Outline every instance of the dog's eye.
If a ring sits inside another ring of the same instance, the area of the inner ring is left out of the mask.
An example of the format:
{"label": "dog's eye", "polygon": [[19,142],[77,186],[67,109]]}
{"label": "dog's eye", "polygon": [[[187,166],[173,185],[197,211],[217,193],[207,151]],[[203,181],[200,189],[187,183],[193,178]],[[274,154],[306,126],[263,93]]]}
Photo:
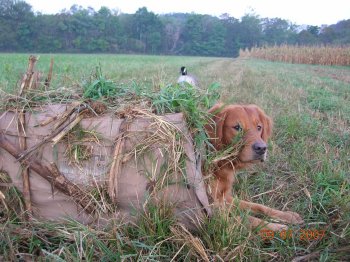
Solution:
{"label": "dog's eye", "polygon": [[258,131],[261,131],[262,130],[262,126],[260,125],[258,125],[257,128]]}
{"label": "dog's eye", "polygon": [[234,128],[234,129],[238,131],[242,131],[242,127],[238,124],[232,127]]}

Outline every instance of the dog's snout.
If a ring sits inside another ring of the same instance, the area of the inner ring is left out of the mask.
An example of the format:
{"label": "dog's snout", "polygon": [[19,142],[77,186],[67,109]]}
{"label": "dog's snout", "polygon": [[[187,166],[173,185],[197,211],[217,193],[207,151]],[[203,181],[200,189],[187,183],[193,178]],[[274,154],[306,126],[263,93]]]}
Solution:
{"label": "dog's snout", "polygon": [[262,142],[257,142],[255,143],[254,143],[252,147],[253,147],[254,152],[259,155],[261,155],[265,154],[266,150],[267,150],[267,146],[266,143]]}

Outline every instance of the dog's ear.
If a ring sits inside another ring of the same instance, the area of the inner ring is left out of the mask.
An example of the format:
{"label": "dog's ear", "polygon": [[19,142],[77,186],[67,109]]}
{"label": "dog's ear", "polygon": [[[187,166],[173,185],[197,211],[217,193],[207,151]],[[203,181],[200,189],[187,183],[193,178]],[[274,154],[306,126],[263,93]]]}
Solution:
{"label": "dog's ear", "polygon": [[267,141],[272,135],[273,122],[271,118],[265,114],[265,112],[261,109],[257,107],[257,110],[259,114],[260,119],[263,125],[262,138],[265,141]]}
{"label": "dog's ear", "polygon": [[224,105],[223,103],[219,103],[215,105],[210,109],[209,109],[208,113],[212,115],[211,120],[205,127],[207,133],[210,141],[217,150],[219,150],[222,148],[223,128],[226,116],[226,112],[224,109]]}

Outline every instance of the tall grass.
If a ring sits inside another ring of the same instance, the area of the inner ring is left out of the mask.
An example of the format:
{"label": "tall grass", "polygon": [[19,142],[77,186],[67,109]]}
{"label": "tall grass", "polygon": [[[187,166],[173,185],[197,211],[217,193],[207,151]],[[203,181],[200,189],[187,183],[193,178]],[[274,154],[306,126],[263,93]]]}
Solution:
{"label": "tall grass", "polygon": [[259,48],[255,47],[249,50],[240,50],[240,58],[249,57],[263,59],[271,61],[287,62],[288,63],[323,65],[329,65],[350,66],[350,47],[322,46],[302,46],[280,45],[282,46],[264,47]]}

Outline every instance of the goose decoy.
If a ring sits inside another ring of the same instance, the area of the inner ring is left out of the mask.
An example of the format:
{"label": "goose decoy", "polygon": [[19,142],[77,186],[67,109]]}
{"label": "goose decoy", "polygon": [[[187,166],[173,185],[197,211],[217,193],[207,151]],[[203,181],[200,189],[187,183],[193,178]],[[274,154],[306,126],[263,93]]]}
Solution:
{"label": "goose decoy", "polygon": [[179,83],[180,84],[185,82],[193,86],[194,87],[198,87],[198,82],[196,78],[192,75],[189,75],[187,72],[187,68],[184,66],[182,66],[180,70],[181,74],[179,78],[178,79],[177,83]]}

